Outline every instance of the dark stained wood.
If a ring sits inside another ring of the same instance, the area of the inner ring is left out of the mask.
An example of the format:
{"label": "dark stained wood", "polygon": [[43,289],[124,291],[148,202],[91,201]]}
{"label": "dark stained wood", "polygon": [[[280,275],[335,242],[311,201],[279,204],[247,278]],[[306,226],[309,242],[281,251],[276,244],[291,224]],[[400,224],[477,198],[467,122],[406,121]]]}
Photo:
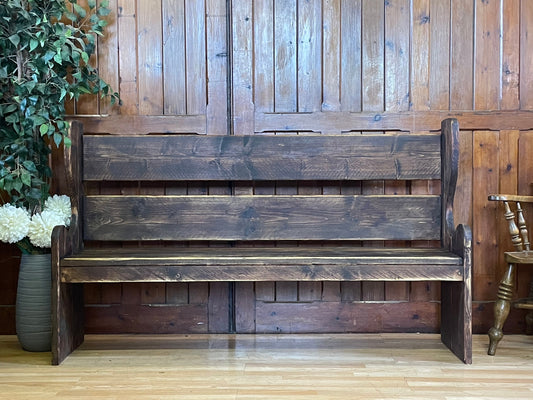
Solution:
{"label": "dark stained wood", "polygon": [[81,151],[82,129],[80,123],[72,123],[70,134],[72,143],[70,147],[63,149],[64,160],[65,164],[63,170],[66,176],[58,180],[65,185],[63,193],[71,193],[72,212],[71,223],[68,229],[62,226],[55,227],[52,233],[52,293],[51,297],[52,309],[52,364],[57,365],[84,341],[84,321],[83,310],[84,298],[82,285],[74,284],[64,284],[60,282],[60,267],[61,261],[66,255],[80,251],[83,245],[82,232],[79,218],[83,213],[81,199],[82,193],[81,182],[79,178],[81,171]]}
{"label": "dark stained wood", "polygon": [[[442,300],[443,341],[464,362],[471,363],[470,233],[468,228],[454,225],[453,206],[458,167],[458,124],[455,119],[442,122],[441,134],[408,134],[245,136],[87,136],[83,148],[84,180],[100,182],[101,192],[83,196],[82,215],[73,214],[73,227],[56,229],[54,244],[55,319],[54,362],[58,363],[84,339],[76,309],[82,308],[78,288],[81,283],[121,283],[123,290],[133,290],[121,303],[126,307],[131,299],[140,304],[165,304],[167,282],[209,282],[208,301],[197,306],[203,309],[207,304],[208,332],[253,331],[258,326],[243,324],[234,299],[237,292],[247,294],[244,311],[249,319],[254,317],[253,287],[245,282],[257,282],[259,297],[269,298],[266,283],[273,282],[273,299],[278,302],[319,301],[322,296],[322,282],[361,281],[385,288],[383,281],[396,282],[388,291],[399,289],[407,301],[407,286],[397,284],[408,281],[448,281]],[[441,195],[409,195],[405,178],[441,181]],[[103,245],[82,249],[65,238],[79,231],[81,225],[84,241],[96,241]],[[341,182],[363,179],[361,194],[343,195]],[[409,247],[407,240],[436,241],[440,239],[441,247]],[[123,182],[122,194],[107,194],[106,183],[111,180]],[[160,331],[173,331],[174,325],[162,314]],[[275,186],[268,186],[252,189],[254,182],[273,181]],[[72,149],[77,155],[81,138],[79,134]],[[362,239],[373,246],[352,246]],[[317,181],[324,182],[328,188],[324,195]],[[291,102],[290,91],[278,94]],[[169,181],[169,188],[160,187],[160,181]],[[384,178],[394,179],[385,189]],[[72,187],[82,189],[81,178]],[[338,189],[333,189],[332,182],[338,182]],[[113,318],[132,318],[127,314]]]}
{"label": "dark stained wood", "polygon": [[[434,333],[439,331],[439,326],[437,322],[439,313],[439,305],[435,302],[405,302],[383,303],[347,302],[280,303],[271,302],[262,302],[257,305],[256,321],[258,333],[310,333],[335,332],[339,333],[398,332],[429,332]],[[353,323],[355,314],[366,323]],[[394,318],[394,315],[401,315],[401,318]]]}
{"label": "dark stained wood", "polygon": [[173,136],[87,136],[84,140],[84,180],[130,181],[141,180],[206,181],[317,180],[404,179],[438,179],[440,171],[440,152],[439,135],[413,135],[303,136],[206,136],[177,135]]}
{"label": "dark stained wood", "polygon": [[[97,306],[86,306],[84,311],[86,316],[87,323],[86,328],[87,333],[91,333],[104,334],[113,333],[113,321],[117,318],[124,322],[124,331],[128,333],[136,333],[140,334],[153,332],[155,324],[158,332],[170,334],[175,333],[207,333],[207,322],[208,320],[207,309],[204,305],[197,304],[154,306],[147,304],[140,305],[134,304],[114,304],[102,310]],[[148,314],[152,317],[147,318]]]}
{"label": "dark stained wood", "polygon": [[410,240],[424,239],[435,240],[440,238],[440,197],[435,195],[419,196],[327,196],[278,195],[274,196],[89,196],[85,198],[84,233],[86,240],[238,240]]}

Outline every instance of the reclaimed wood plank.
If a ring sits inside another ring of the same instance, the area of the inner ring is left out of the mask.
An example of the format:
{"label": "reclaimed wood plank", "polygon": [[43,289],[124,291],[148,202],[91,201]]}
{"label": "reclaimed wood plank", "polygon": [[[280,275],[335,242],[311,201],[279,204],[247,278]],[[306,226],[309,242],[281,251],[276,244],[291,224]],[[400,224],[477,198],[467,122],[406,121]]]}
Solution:
{"label": "reclaimed wood plank", "polygon": [[341,1],[341,12],[340,16],[341,20],[341,68],[340,73],[341,95],[341,111],[358,112],[362,111],[362,61],[361,57],[362,35],[361,29],[362,7],[361,0]]}
{"label": "reclaimed wood plank", "polygon": [[164,39],[162,45],[163,69],[164,85],[163,89],[164,99],[164,114],[169,115],[182,115],[187,113],[187,90],[186,92],[187,69],[185,63],[186,58],[185,50],[187,46],[186,41],[185,20],[185,5],[183,0],[163,0],[162,4],[163,34]]}
{"label": "reclaimed wood plank", "polygon": [[495,277],[496,265],[499,258],[499,251],[496,240],[497,236],[493,234],[497,228],[497,203],[488,201],[487,194],[498,192],[499,153],[498,148],[499,132],[478,131],[474,133],[473,176],[473,207],[476,211],[473,219],[474,245],[474,257],[477,267],[474,273],[474,291],[477,299],[495,299],[499,277]]}
{"label": "reclaimed wood plank", "polygon": [[322,43],[323,48],[322,65],[323,76],[322,93],[322,110],[335,112],[340,110],[341,87],[340,77],[341,73],[340,69],[341,65],[341,0],[327,0],[323,1],[322,18]]}
{"label": "reclaimed wood plank", "polygon": [[[200,266],[190,264],[162,266],[145,264],[140,266],[118,266],[107,263],[102,266],[62,266],[61,271],[61,281],[72,283],[95,282],[107,283],[118,282],[194,282],[199,281],[220,282],[224,284],[231,281],[251,282],[256,281],[277,281],[277,283],[295,283],[299,281],[339,281],[343,280],[366,281],[462,281],[464,274],[461,265],[456,265],[462,260],[454,259],[455,265],[440,264],[432,264],[429,260],[425,260],[426,264],[409,264],[407,259],[403,263],[393,264],[398,258],[389,264],[384,260],[379,263],[372,263],[364,264],[363,260],[351,264],[347,262],[343,263],[338,260],[323,260],[324,264],[317,262],[311,265],[291,263],[290,260],[283,264],[258,264],[253,260],[241,263]],[[276,301],[296,301],[291,287],[288,295],[276,293]],[[224,288],[225,295],[213,294],[220,299],[212,304],[219,304],[222,300],[226,306],[216,310],[227,310],[227,293]],[[285,281],[278,281],[282,276]],[[216,290],[223,290],[220,285]],[[265,257],[266,262],[270,261]]]}
{"label": "reclaimed wood plank", "polygon": [[227,180],[243,181],[278,180],[300,180],[423,179],[440,179],[440,137],[436,135],[375,135],[353,136],[307,135],[303,137],[257,135],[253,136],[150,136],[141,137],[87,136],[84,142],[84,180],[128,181],[141,180],[200,180],[204,181]]}
{"label": "reclaimed wood plank", "polygon": [[493,110],[500,109],[501,82],[500,57],[494,57],[494,54],[500,54],[501,50],[500,35],[501,37],[501,5],[497,2],[487,2],[483,0],[476,0],[475,5],[476,18],[475,37],[475,66],[474,70],[475,88],[474,102],[476,110]]}
{"label": "reclaimed wood plank", "polygon": [[185,22],[186,52],[185,64],[187,75],[186,83],[187,105],[187,114],[190,115],[206,114],[207,96],[206,90],[207,86],[206,55],[206,18],[205,1],[185,1]]}
{"label": "reclaimed wood plank", "polygon": [[[119,71],[119,56],[116,50],[119,46],[117,15],[118,11],[118,0],[110,0],[108,6],[110,13],[106,18],[108,24],[105,29],[103,36],[98,38],[97,54],[98,70],[100,77],[111,86],[114,90],[118,89],[120,84]],[[120,109],[118,104],[111,105],[109,98],[98,98],[98,113],[103,114],[118,114]]]}
{"label": "reclaimed wood plank", "polygon": [[297,112],[297,31],[296,27],[297,21],[297,7],[296,0],[283,1],[274,0],[274,59],[275,63],[274,72],[274,111]]}
{"label": "reclaimed wood plank", "polygon": [[[117,20],[118,28],[118,56],[120,68],[119,71],[119,83],[118,88],[122,103],[120,109],[121,115],[137,115],[139,111],[137,76],[137,51],[130,51],[137,48],[136,29],[136,3],[129,0],[118,0],[118,16]],[[88,128],[86,121],[83,125]],[[95,122],[100,120],[96,118]]]}
{"label": "reclaimed wood plank", "polygon": [[474,10],[474,2],[458,0],[451,0],[451,18],[453,22],[451,25],[451,40],[453,44],[451,47],[450,62],[451,73],[450,74],[450,109],[455,110],[469,110],[473,109],[474,97],[474,82],[473,78],[474,62],[474,25],[475,21]]}
{"label": "reclaimed wood plank", "polygon": [[[419,196],[300,196],[296,195],[256,196],[89,196],[85,198],[84,233],[86,240],[284,240],[438,240],[440,236],[441,220],[438,211],[440,207],[440,197],[435,195]],[[205,223],[212,228],[207,233],[204,227]]]}
{"label": "reclaimed wood plank", "polygon": [[531,42],[531,33],[533,30],[533,2],[522,1],[520,5],[520,81],[519,85],[520,101],[520,109],[525,110],[529,110],[533,108],[533,66],[530,61],[533,57],[532,50],[533,46]]}
{"label": "reclaimed wood plank", "polygon": [[429,85],[430,105],[432,110],[445,110],[449,109],[450,93],[450,88],[449,84],[450,78],[450,27],[451,23],[450,18],[450,0],[430,1],[430,58]]}
{"label": "reclaimed wood plank", "polygon": [[520,108],[520,100],[521,94],[519,90],[521,78],[520,73],[520,54],[524,49],[520,49],[520,38],[521,0],[505,0],[505,6],[502,8],[503,16],[501,31],[503,36],[502,45],[502,69],[501,73],[502,79],[502,90],[501,109],[506,110],[516,110]]}
{"label": "reclaimed wood plank", "polygon": [[430,4],[429,0],[412,0],[412,29],[411,70],[410,82],[411,88],[411,109],[416,110],[430,110],[429,91],[429,70],[430,66],[429,62],[430,48]]}
{"label": "reclaimed wood plank", "polygon": [[229,10],[226,9],[226,1],[218,0],[206,0],[206,6],[207,20],[206,24],[207,58],[207,105],[206,109],[207,121],[206,132],[209,134],[215,134],[220,135],[227,134],[231,129],[230,119],[228,111],[230,107],[228,92],[229,48],[227,28]]}
{"label": "reclaimed wood plank", "polygon": [[386,59],[384,76],[385,78],[385,110],[404,111],[408,110],[410,106],[411,98],[409,83],[410,63],[410,10],[411,12],[410,0],[390,0],[385,3],[385,59]]}
{"label": "reclaimed wood plank", "polygon": [[[316,302],[312,303],[262,303],[258,305],[257,314],[257,333],[264,333],[350,332],[395,332],[399,331],[420,332],[438,332],[438,304],[429,302],[370,303],[355,302],[351,303]],[[354,319],[357,323],[353,323]]]}
{"label": "reclaimed wood plank", "polygon": [[138,334],[154,332],[156,330],[161,333],[178,333],[182,334],[187,333],[207,333],[207,309],[205,305],[177,305],[173,306],[127,305],[111,305],[107,307],[85,307],[84,311],[87,316],[87,320],[86,329],[87,333],[100,334],[114,333],[118,327],[125,333],[134,333]]}
{"label": "reclaimed wood plank", "polygon": [[[298,40],[297,49],[297,58],[298,112],[321,111],[322,87],[322,68],[321,64],[322,40],[322,2],[315,0],[310,1],[304,0],[298,0],[297,8],[298,12],[297,29]],[[324,91],[324,98],[327,97],[326,91]],[[327,80],[327,73],[323,78]]]}
{"label": "reclaimed wood plank", "polygon": [[162,38],[162,17],[161,2],[155,2],[148,0],[140,0],[136,2],[137,34],[137,78],[139,114],[144,115],[160,115],[164,113],[163,100],[163,81]]}
{"label": "reclaimed wood plank", "polygon": [[362,3],[362,80],[364,83],[362,93],[362,110],[380,112],[384,110],[384,25],[384,2],[375,1],[367,2]]}

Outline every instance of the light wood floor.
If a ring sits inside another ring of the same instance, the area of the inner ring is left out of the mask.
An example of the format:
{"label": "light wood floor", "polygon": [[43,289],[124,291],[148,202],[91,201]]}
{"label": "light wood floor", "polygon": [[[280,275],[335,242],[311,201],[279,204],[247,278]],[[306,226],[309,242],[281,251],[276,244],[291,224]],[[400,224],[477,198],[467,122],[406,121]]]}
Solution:
{"label": "light wood floor", "polygon": [[505,336],[495,357],[486,356],[487,335],[475,335],[473,365],[464,365],[441,344],[438,335],[404,334],[378,334],[373,335],[159,335],[155,336],[123,335],[87,335],[85,343],[60,366],[50,366],[50,353],[29,353],[21,350],[15,336],[0,336],[0,399],[168,399],[266,399],[306,400],[321,399],[484,399],[533,400],[533,337],[518,335]]}

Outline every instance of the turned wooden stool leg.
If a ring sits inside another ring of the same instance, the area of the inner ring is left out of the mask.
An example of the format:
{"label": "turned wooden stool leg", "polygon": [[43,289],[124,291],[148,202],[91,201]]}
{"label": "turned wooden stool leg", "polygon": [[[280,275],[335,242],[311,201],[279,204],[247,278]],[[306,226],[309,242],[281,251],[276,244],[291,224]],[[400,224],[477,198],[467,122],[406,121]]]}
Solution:
{"label": "turned wooden stool leg", "polygon": [[513,297],[514,284],[515,266],[514,264],[510,264],[500,283],[498,293],[498,299],[495,304],[494,309],[494,326],[490,329],[488,334],[490,339],[490,342],[488,352],[489,355],[494,355],[498,344],[503,336],[502,328],[508,316],[510,310],[512,297]]}

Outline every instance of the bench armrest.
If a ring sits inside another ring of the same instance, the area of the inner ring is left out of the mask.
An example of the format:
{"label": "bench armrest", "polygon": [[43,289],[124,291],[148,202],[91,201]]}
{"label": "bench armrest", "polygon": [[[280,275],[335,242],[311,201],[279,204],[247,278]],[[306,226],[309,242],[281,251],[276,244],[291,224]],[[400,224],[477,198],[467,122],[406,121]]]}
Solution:
{"label": "bench armrest", "polygon": [[60,226],[55,226],[52,232],[52,257],[57,256],[57,260],[71,254],[78,252],[82,246],[82,242],[80,237],[79,220],[77,214],[72,214],[71,219],[70,227]]}
{"label": "bench armrest", "polygon": [[452,236],[451,251],[455,254],[461,256],[465,261],[465,266],[467,263],[471,263],[472,239],[472,233],[469,225],[459,224],[454,231]]}

